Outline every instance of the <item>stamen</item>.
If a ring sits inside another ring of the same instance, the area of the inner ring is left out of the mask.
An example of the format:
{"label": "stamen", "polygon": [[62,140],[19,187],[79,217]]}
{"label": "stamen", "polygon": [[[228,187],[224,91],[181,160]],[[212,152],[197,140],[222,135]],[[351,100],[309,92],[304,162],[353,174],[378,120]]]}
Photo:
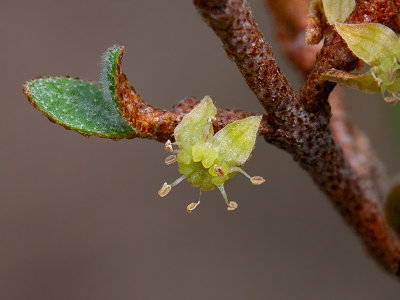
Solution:
{"label": "stamen", "polygon": [[170,191],[172,187],[170,186],[172,185],[168,185],[166,181],[158,192],[158,195],[161,197],[165,197]]}
{"label": "stamen", "polygon": [[191,202],[193,203],[190,203],[187,207],[187,212],[190,213],[200,204],[200,201],[196,202],[198,203]]}
{"label": "stamen", "polygon": [[221,177],[225,175],[224,171],[223,171],[222,167],[215,164],[213,167],[214,172],[217,173],[218,176]]}
{"label": "stamen", "polygon": [[231,167],[231,171],[235,172],[239,172],[241,173],[245,176],[250,179],[251,183],[254,185],[259,185],[265,182],[265,179],[263,177],[259,176],[254,176],[252,177],[246,172],[242,169],[238,167]]}
{"label": "stamen", "polygon": [[170,140],[168,140],[165,144],[165,149],[169,152],[173,152],[173,149],[172,144]]}
{"label": "stamen", "polygon": [[250,178],[251,183],[254,185],[259,185],[265,182],[265,179],[263,177],[259,176],[254,176]]}
{"label": "stamen", "polygon": [[186,176],[184,175],[182,176],[177,179],[172,183],[169,185],[172,187],[176,186],[178,184],[186,178]]}
{"label": "stamen", "polygon": [[211,123],[215,121],[216,119],[216,117],[215,116],[211,116],[207,119],[208,123]]}
{"label": "stamen", "polygon": [[393,105],[399,102],[400,100],[400,95],[398,93],[394,93],[394,92],[390,94],[392,95],[388,97],[384,97],[384,100],[388,103]]}
{"label": "stamen", "polygon": [[223,185],[219,186],[217,186],[219,189],[224,199],[226,204],[229,206],[229,202],[227,196]]}
{"label": "stamen", "polygon": [[187,207],[187,212],[190,213],[197,207],[200,203],[202,192],[202,191],[200,188],[199,194],[199,198],[197,203],[191,202],[193,203],[190,203]]}
{"label": "stamen", "polygon": [[228,211],[232,211],[236,209],[237,209],[238,205],[237,202],[233,201],[230,201],[227,208]]}
{"label": "stamen", "polygon": [[237,172],[241,173],[245,176],[251,180],[251,176],[241,168],[237,167],[231,167],[231,171],[233,172]]}
{"label": "stamen", "polygon": [[169,155],[165,160],[165,164],[168,165],[170,165],[176,162],[177,160],[177,156],[175,155]]}
{"label": "stamen", "polygon": [[160,197],[164,197],[165,196],[171,191],[172,187],[176,186],[178,184],[186,178],[185,174],[177,179],[172,183],[169,185],[166,181],[158,192],[158,194]]}

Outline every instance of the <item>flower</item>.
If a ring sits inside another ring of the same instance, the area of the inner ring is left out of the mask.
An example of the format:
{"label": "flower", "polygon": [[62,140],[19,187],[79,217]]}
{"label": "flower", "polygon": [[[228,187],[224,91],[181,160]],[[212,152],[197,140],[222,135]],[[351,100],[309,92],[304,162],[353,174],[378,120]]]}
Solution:
{"label": "flower", "polygon": [[397,103],[400,99],[400,75],[398,71],[400,68],[399,59],[400,61],[400,40],[396,33],[388,27],[378,23],[349,24],[335,23],[335,28],[338,33],[345,41],[350,50],[359,58],[371,66],[367,72],[362,74],[355,74],[333,69],[326,72],[320,78],[328,80],[343,84],[355,88],[369,92],[381,92],[385,101],[391,104]]}
{"label": "flower", "polygon": [[[193,108],[191,112],[185,115],[174,131],[175,142],[168,141],[165,145],[166,151],[177,153],[176,157],[169,155],[165,161],[167,165],[177,162],[179,172],[183,175],[170,184],[165,182],[158,193],[160,197],[164,197],[170,192],[171,188],[177,185],[185,179],[193,186],[200,188],[200,195],[202,190],[209,191],[217,187],[220,191],[227,205],[229,211],[236,209],[238,205],[236,202],[228,200],[224,187],[224,183],[238,173],[241,173],[250,179],[252,183],[258,185],[265,181],[261,176],[250,177],[241,167],[248,159],[254,147],[258,130],[262,116],[253,116],[240,120],[235,121],[229,124],[215,134],[214,135],[213,124],[217,110],[211,98],[206,96],[200,103]],[[197,203],[188,204],[187,211],[192,212],[200,203],[200,199]],[[173,150],[172,145],[178,146],[179,150]]]}

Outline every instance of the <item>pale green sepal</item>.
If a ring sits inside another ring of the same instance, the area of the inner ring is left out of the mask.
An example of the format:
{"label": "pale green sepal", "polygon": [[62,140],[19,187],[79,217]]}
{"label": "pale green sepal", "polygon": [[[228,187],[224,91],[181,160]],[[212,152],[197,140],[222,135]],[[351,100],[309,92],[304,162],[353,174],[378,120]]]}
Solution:
{"label": "pale green sepal", "polygon": [[355,5],[355,0],[324,0],[322,1],[325,14],[326,18],[329,24],[333,25],[336,22],[344,22],[348,17],[354,9]]}
{"label": "pale green sepal", "polygon": [[241,165],[245,163],[249,156],[254,146],[258,130],[262,117],[263,116],[252,116],[245,119],[236,121],[229,124],[214,135],[213,147],[218,151],[220,157],[226,162],[231,165]]}
{"label": "pale green sepal", "polygon": [[204,167],[205,168],[209,168],[214,165],[214,164],[218,157],[218,152],[212,147],[207,147],[204,152],[204,155],[202,159],[202,164]]}
{"label": "pale green sepal", "polygon": [[219,186],[223,185],[226,181],[230,179],[227,175],[220,177],[216,176],[218,177],[212,177],[211,181],[214,185]]}
{"label": "pale green sepal", "polygon": [[377,66],[383,62],[386,59],[390,57],[398,57],[400,46],[399,38],[397,37],[396,33],[389,28],[381,24],[377,23],[347,24],[337,23],[335,25],[336,30],[345,41],[350,49],[356,56],[372,66]]}
{"label": "pale green sepal", "polygon": [[332,69],[333,70],[329,70],[321,75],[321,79],[335,82],[344,85],[357,89],[368,92],[380,92],[381,88],[379,87],[377,82],[370,71],[363,74],[357,74],[349,73],[344,71]]}
{"label": "pale green sepal", "polygon": [[180,150],[177,155],[177,159],[178,163],[189,164],[192,162],[192,152],[191,154],[190,149],[184,148]]}
{"label": "pale green sepal", "polygon": [[217,110],[210,97],[206,96],[200,103],[193,108],[191,112],[185,115],[182,120],[174,130],[174,136],[177,143],[179,147],[193,146],[193,145],[201,142],[205,142],[210,133],[210,129],[212,135],[212,124],[207,120],[211,117],[214,117],[217,112]]}
{"label": "pale green sepal", "polygon": [[205,143],[199,143],[192,146],[192,160],[195,162],[199,162],[203,159],[204,155],[205,150],[206,152],[207,147]]}

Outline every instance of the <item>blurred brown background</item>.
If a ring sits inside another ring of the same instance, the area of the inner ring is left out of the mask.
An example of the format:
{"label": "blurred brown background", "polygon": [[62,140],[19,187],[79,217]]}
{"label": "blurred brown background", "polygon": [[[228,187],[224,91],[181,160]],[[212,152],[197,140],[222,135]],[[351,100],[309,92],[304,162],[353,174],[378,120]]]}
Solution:
{"label": "blurred brown background", "polygon": [[[387,275],[367,256],[358,240],[303,170],[285,153],[259,139],[252,160],[245,166],[248,173],[264,176],[268,181],[260,187],[251,186],[244,177],[237,176],[226,185],[228,196],[239,203],[239,210],[229,214],[218,191],[203,194],[202,204],[192,215],[185,212],[186,205],[197,199],[198,192],[186,183],[179,185],[165,199],[158,198],[157,191],[164,181],[170,182],[178,176],[176,165],[168,167],[163,164],[166,153],[160,143],[144,140],[125,140],[117,142],[95,138],[86,138],[51,123],[29,104],[22,92],[22,83],[39,75],[69,75],[91,80],[97,80],[101,53],[115,43],[127,46],[123,69],[144,100],[159,107],[168,108],[186,96],[213,95],[219,106],[262,112],[261,108],[234,65],[226,57],[216,36],[203,22],[189,0],[150,1],[140,0],[101,1],[55,0],[16,1],[0,0],[0,34],[1,40],[0,73],[1,99],[0,122],[2,131],[0,197],[0,299],[10,300],[35,299],[364,299],[399,299],[400,283]],[[393,175],[400,168],[399,148],[388,113],[392,108],[376,96],[347,90],[349,105],[356,123],[370,134],[371,140]],[[274,36],[271,19],[261,0],[252,0],[251,4],[256,18],[284,71],[297,89],[302,79],[282,57]]]}

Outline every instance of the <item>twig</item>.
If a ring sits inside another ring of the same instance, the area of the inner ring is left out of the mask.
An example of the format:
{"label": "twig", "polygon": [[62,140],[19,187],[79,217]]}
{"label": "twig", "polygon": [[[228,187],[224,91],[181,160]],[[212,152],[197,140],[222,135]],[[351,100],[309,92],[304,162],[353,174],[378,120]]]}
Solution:
{"label": "twig", "polygon": [[[175,111],[169,111],[158,109],[146,103],[128,83],[126,75],[121,72],[121,62],[123,53],[122,51],[117,65],[116,76],[116,89],[121,107],[124,108],[122,112],[123,116],[137,132],[136,137],[153,139],[161,142],[165,142],[169,139],[173,139],[173,135],[174,129],[186,113],[192,109],[197,104],[198,100],[191,98],[185,99],[175,107]],[[236,110],[218,110],[216,119],[213,123],[215,131],[219,130],[235,120],[243,119],[249,116],[260,114],[247,112]],[[262,135],[267,136],[272,132],[272,128],[267,123],[268,115],[263,115],[263,119],[260,125],[259,132]]]}

